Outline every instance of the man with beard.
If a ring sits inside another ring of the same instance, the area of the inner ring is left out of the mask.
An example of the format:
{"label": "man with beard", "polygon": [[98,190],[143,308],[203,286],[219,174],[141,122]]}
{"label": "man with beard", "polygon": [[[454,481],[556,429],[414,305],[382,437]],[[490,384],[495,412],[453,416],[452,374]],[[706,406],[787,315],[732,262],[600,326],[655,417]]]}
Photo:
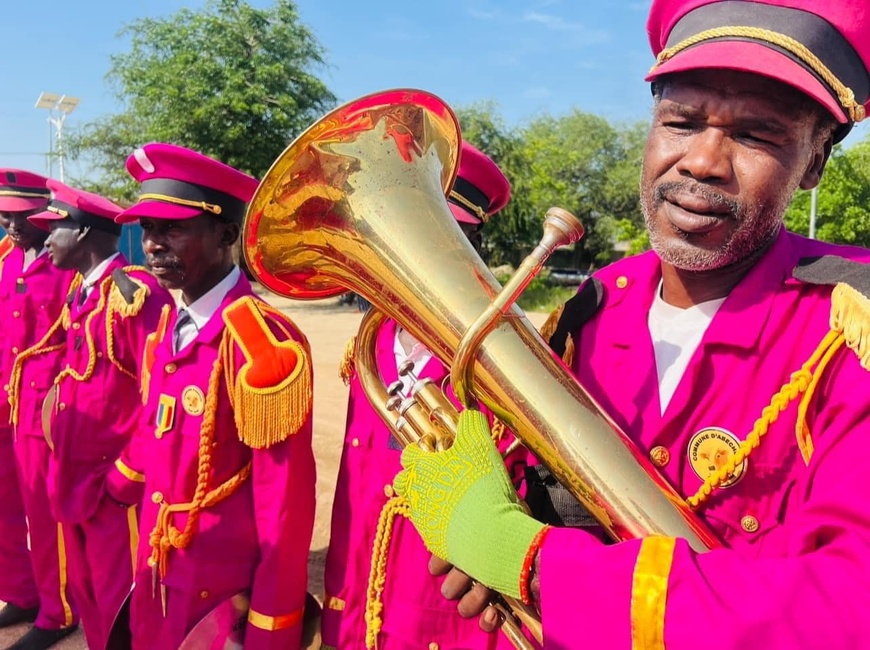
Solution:
{"label": "man with beard", "polygon": [[509,482],[478,413],[466,411],[455,447],[441,455],[406,449],[396,487],[411,503],[411,518],[432,550],[485,583],[540,607],[547,648],[869,648],[863,611],[870,591],[870,508],[866,499],[867,443],[870,438],[870,314],[868,270],[853,260],[868,260],[867,251],[815,242],[785,231],[781,217],[794,191],[817,186],[832,148],[865,114],[870,92],[870,17],[865,0],[653,0],[647,28],[657,61],[648,76],[656,101],[642,169],[642,205],[653,250],[602,269],[563,311],[550,343],[560,352],[573,342],[571,368],[582,384],[720,539],[724,545],[700,554],[683,539],[658,535],[606,545],[584,530],[546,527],[526,515],[508,495]]}
{"label": "man with beard", "polygon": [[[25,376],[12,376],[16,357],[46,336],[61,312],[73,274],[56,269],[51,263],[44,246],[47,234],[28,221],[29,216],[46,208],[50,194],[45,177],[22,170],[4,169],[0,171],[0,208],[8,234],[3,244],[2,278],[0,282],[0,307],[5,333],[0,359],[4,390],[0,415],[0,513],[0,598],[7,603],[0,613],[0,628],[28,620],[36,623],[13,647],[18,648],[48,648],[77,629],[78,616],[67,587],[67,559],[60,539],[59,526],[50,511],[45,487],[48,453],[39,423],[43,399],[59,369],[60,356],[53,350],[34,358]],[[16,379],[27,387],[25,397],[10,410],[11,385]],[[29,522],[31,548],[28,552],[28,524],[25,520],[25,511]]]}
{"label": "man with beard", "polygon": [[[129,173],[142,184],[138,203],[118,216],[118,222],[140,221],[146,261],[164,288],[178,291],[177,308],[167,312],[145,347],[145,375],[142,381],[146,410],[143,452],[124,459],[127,466],[146,477],[138,571],[130,612],[134,649],[177,648],[198,622],[217,606],[246,591],[250,601],[243,647],[261,649],[299,647],[306,593],[308,551],[313,528],[315,468],[311,445],[312,368],[308,342],[288,318],[255,297],[251,286],[232,259],[246,207],[258,185],[254,178],[199,153],[175,145],[154,143],[135,151],[126,162]],[[235,620],[224,620],[226,634],[237,632]],[[124,501],[122,482],[112,487],[117,499]],[[189,640],[194,648],[204,640]]]}
{"label": "man with beard", "polygon": [[[137,505],[123,506],[106,495],[106,478],[111,469],[121,471],[141,483],[142,477],[125,467],[119,457],[123,449],[130,445],[141,420],[142,406],[138,382],[146,336],[155,329],[164,306],[168,308],[172,298],[143,267],[131,267],[117,249],[121,228],[113,219],[122,209],[104,197],[48,180],[52,198],[45,211],[29,217],[29,221],[49,234],[45,244],[54,267],[77,272],[67,303],[55,326],[61,342],[49,336],[20,355],[18,362],[26,378],[31,362],[52,347],[59,347],[63,362],[53,383],[39,436],[32,439],[50,454],[43,466],[52,515],[62,526],[64,544],[69,562],[69,584],[79,610],[89,648],[105,648],[114,618],[132,588],[138,530]],[[28,390],[22,382],[12,382],[11,396],[13,404]],[[43,440],[42,427],[48,430]]]}

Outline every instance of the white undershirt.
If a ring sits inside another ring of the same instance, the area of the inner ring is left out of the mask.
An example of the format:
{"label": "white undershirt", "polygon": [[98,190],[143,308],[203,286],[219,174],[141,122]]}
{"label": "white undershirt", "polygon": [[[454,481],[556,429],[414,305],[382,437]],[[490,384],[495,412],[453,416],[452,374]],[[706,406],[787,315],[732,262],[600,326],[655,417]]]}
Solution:
{"label": "white undershirt", "polygon": [[86,299],[96,284],[101,278],[111,262],[121,254],[119,253],[115,253],[98,264],[87,276],[83,278],[81,288],[82,302]]}
{"label": "white undershirt", "polygon": [[29,249],[26,251],[24,251],[23,257],[22,272],[27,270],[38,258],[47,253],[47,248],[43,247],[40,251],[36,252],[34,249]]}
{"label": "white undershirt", "polygon": [[239,266],[234,266],[227,276],[190,305],[185,305],[182,293],[177,294],[176,305],[178,311],[185,310],[191,317],[188,326],[182,329],[179,336],[175,352],[182,350],[195,339],[197,334],[209,321],[216,312],[226,296],[235,286],[241,277]]}
{"label": "white undershirt", "polygon": [[656,291],[656,295],[649,313],[648,324],[653,344],[659,385],[660,405],[663,415],[686,369],[706,330],[725,298],[709,301],[684,309],[667,304],[662,297],[662,284],[660,283]]}
{"label": "white undershirt", "polygon": [[[402,328],[397,326],[394,342],[394,353],[397,367],[407,359],[411,359],[414,362],[413,373],[417,378],[424,367],[432,357],[432,353],[420,342],[408,332]],[[404,387],[404,393],[407,395],[412,385],[412,381],[408,376],[398,378],[403,381]]]}

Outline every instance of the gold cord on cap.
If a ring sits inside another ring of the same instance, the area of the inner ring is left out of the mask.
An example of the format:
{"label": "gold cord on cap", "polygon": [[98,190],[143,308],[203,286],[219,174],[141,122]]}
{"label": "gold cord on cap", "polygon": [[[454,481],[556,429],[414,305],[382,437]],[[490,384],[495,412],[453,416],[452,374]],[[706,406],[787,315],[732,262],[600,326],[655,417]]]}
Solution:
{"label": "gold cord on cap", "polygon": [[454,200],[473,213],[485,224],[488,220],[488,216],[484,210],[479,206],[473,203],[460,194],[455,191],[451,190],[449,197]]}
{"label": "gold cord on cap", "polygon": [[40,198],[47,199],[50,197],[44,193],[30,192],[15,190],[0,190],[0,196],[9,196],[23,198]]}
{"label": "gold cord on cap", "polygon": [[57,214],[64,218],[68,218],[70,216],[68,210],[61,209],[51,205],[49,205],[46,209],[50,212]]}
{"label": "gold cord on cap", "polygon": [[866,117],[865,107],[857,102],[853,91],[842,83],[818,57],[800,42],[789,36],[769,30],[745,26],[726,26],[703,31],[686,39],[675,45],[660,52],[651,72],[683,50],[696,44],[712,39],[733,37],[750,39],[767,42],[791,53],[822,78],[836,93],[842,107],[852,121],[858,123]]}
{"label": "gold cord on cap", "polygon": [[153,193],[146,193],[139,196],[139,202],[146,200],[157,200],[179,205],[198,208],[204,211],[210,212],[216,215],[222,214],[222,209],[220,205],[187,200],[172,196]]}

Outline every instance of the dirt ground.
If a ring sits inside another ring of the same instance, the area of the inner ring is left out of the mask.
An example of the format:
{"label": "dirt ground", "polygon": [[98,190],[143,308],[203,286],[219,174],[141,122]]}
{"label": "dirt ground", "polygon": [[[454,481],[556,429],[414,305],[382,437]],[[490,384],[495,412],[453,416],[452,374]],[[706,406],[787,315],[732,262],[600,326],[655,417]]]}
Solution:
{"label": "dirt ground", "polygon": [[[309,339],[312,350],[315,379],[314,412],[314,451],[317,463],[317,511],[309,565],[309,591],[322,599],[325,555],[328,544],[333,495],[342,447],[347,401],[347,390],[338,374],[338,368],[344,354],[346,343],[357,331],[361,316],[355,306],[339,305],[337,299],[307,302],[297,302],[270,296],[263,296],[290,316]],[[78,631],[54,647],[60,650],[83,650],[87,649],[82,632]],[[0,648],[4,648],[29,629],[26,624],[13,627],[0,630]],[[542,314],[530,314],[531,320],[538,326],[546,316]]]}

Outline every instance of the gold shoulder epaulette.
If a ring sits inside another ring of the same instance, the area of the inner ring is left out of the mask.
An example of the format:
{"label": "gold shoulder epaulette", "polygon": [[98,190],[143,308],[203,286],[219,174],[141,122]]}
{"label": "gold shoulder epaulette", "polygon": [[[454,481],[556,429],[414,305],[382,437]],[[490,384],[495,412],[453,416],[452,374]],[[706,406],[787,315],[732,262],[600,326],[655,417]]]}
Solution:
{"label": "gold shoulder epaulette", "polygon": [[148,272],[144,267],[134,266],[115,269],[112,274],[112,286],[110,291],[109,304],[111,312],[120,314],[124,318],[135,316],[140,312],[148,295],[150,295],[150,288],[144,283],[130,276],[129,273],[133,271]]}
{"label": "gold shoulder epaulette", "polygon": [[[228,390],[234,409],[234,416],[240,440],[252,448],[261,449],[279,443],[299,431],[311,414],[313,394],[312,364],[307,343],[293,340],[285,317],[249,295],[236,301],[223,311],[223,319],[227,327],[228,341],[238,346],[245,358],[244,365],[235,372],[233,345],[224,345],[223,355]],[[273,332],[273,326],[287,338],[279,341]]]}
{"label": "gold shoulder epaulette", "polygon": [[794,277],[804,282],[822,285],[833,285],[831,297],[830,329],[844,336],[846,346],[853,350],[858,357],[863,368],[870,371],[870,296],[870,265],[831,255],[815,258],[802,259],[794,271]]}
{"label": "gold shoulder epaulette", "polygon": [[7,235],[0,240],[0,264],[14,248],[14,244],[10,237]]}
{"label": "gold shoulder epaulette", "polygon": [[355,372],[355,360],[356,334],[347,341],[344,354],[339,366],[339,375],[345,385],[349,385],[350,382]]}

